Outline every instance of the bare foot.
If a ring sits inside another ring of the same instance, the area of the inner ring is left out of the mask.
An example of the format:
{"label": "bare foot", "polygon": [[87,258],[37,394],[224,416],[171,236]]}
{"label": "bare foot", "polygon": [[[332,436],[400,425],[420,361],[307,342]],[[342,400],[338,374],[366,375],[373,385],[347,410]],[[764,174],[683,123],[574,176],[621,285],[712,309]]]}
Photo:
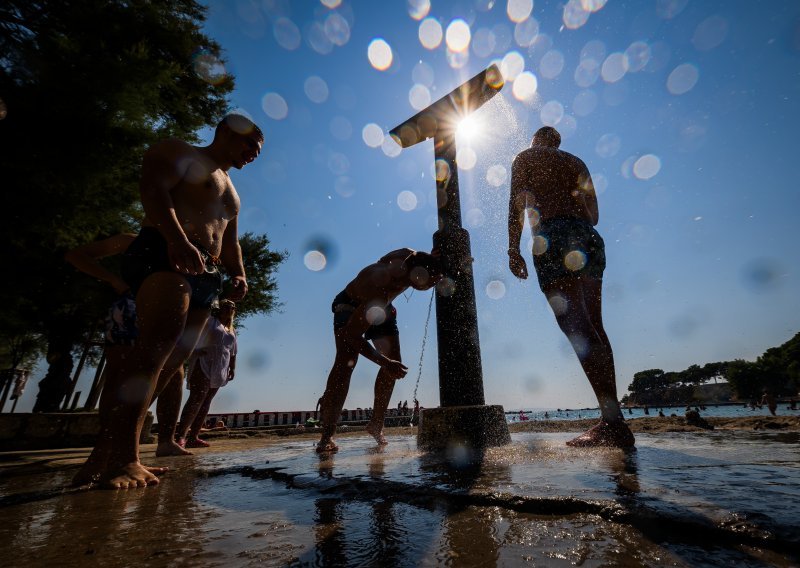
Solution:
{"label": "bare foot", "polygon": [[198,437],[187,439],[184,447],[189,448],[203,448],[208,447],[212,444],[210,444],[204,440],[203,440]]}
{"label": "bare foot", "polygon": [[566,445],[574,447],[608,447],[629,448],[635,446],[635,439],[628,425],[622,420],[615,422],[608,422],[602,419],[598,424],[593,427],[579,436],[567,442]]}
{"label": "bare foot", "polygon": [[338,447],[332,439],[323,440],[323,438],[317,445],[315,449],[316,453],[334,453],[338,451]]}
{"label": "bare foot", "polygon": [[168,440],[158,443],[155,454],[157,457],[172,456],[180,456],[191,455],[193,453],[183,448],[183,447],[173,440]]}
{"label": "bare foot", "polygon": [[382,429],[375,429],[367,425],[366,431],[375,438],[376,442],[381,446],[387,445],[388,443],[383,433]]}
{"label": "bare foot", "polygon": [[149,469],[137,462],[132,462],[121,467],[100,478],[100,487],[107,489],[125,489],[143,487],[150,485],[157,485],[159,481],[155,474],[151,473]]}

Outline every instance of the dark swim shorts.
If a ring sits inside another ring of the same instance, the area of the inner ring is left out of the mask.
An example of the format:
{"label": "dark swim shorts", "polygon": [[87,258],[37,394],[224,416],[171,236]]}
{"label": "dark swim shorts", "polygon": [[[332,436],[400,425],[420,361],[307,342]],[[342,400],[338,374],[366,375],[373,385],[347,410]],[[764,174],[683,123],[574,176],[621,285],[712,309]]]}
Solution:
{"label": "dark swim shorts", "polygon": [[[389,336],[399,336],[399,330],[397,324],[397,315],[396,308],[390,303],[385,307],[386,318],[382,323],[370,326],[365,333],[364,337],[368,340]],[[337,295],[333,301],[331,309],[334,314],[334,330],[336,331],[344,327],[349,320],[353,312],[359,305],[347,295],[344,290]]]}
{"label": "dark swim shorts", "polygon": [[596,279],[602,279],[606,264],[604,240],[587,220],[572,218],[556,218],[541,222],[536,232],[533,247],[533,257],[540,287],[542,291],[554,281],[565,277],[586,276]]}
{"label": "dark swim shorts", "polygon": [[[167,242],[155,227],[143,227],[139,234],[124,253],[121,270],[122,277],[130,287],[133,294],[136,295],[141,285],[148,276],[156,272],[175,272],[170,266],[167,250]],[[182,275],[190,285],[192,290],[190,301],[190,308],[209,308],[222,291],[223,278],[217,265],[215,265],[210,254],[198,247],[205,262],[205,272],[198,275]]]}

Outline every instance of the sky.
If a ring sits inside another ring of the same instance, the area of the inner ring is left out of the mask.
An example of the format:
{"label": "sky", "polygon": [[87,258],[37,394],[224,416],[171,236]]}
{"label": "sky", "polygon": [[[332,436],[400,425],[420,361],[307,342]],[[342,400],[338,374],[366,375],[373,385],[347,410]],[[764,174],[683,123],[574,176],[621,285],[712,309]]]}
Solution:
{"label": "sky", "polygon": [[[240,329],[237,377],[216,396],[211,412],[312,410],[323,389],[335,354],[330,301],[361,269],[389,251],[403,247],[429,251],[437,227],[433,143],[428,141],[401,151],[387,132],[489,65],[498,63],[507,83],[498,95],[471,115],[472,124],[457,136],[462,218],[471,240],[485,399],[506,409],[594,407],[597,403],[575,355],[559,328],[532,272],[528,225],[521,245],[533,276],[521,282],[508,271],[506,222],[511,162],[539,127],[550,124],[561,132],[563,149],[582,158],[592,174],[600,207],[599,231],[607,244],[602,317],[615,354],[619,397],[625,394],[635,372],[647,369],[682,370],[691,365],[739,358],[751,360],[800,331],[797,209],[800,205],[795,134],[800,122],[800,4],[792,1],[757,3],[747,1],[489,0],[221,0],[209,2],[205,32],[224,47],[222,62],[198,52],[195,71],[213,83],[222,72],[235,75],[231,107],[254,118],[267,137],[259,160],[230,175],[241,197],[240,232],[266,233],[273,247],[290,255],[277,274],[280,312],[246,319]],[[435,306],[421,366],[420,359],[431,292],[417,292],[395,299],[406,378],[397,382],[391,404],[417,396],[423,407],[439,406]],[[362,357],[354,372],[345,408],[371,407],[376,366]],[[45,368],[40,364],[16,410],[29,411]],[[85,370],[76,389],[87,394],[94,372]],[[209,129],[200,133],[206,144],[213,135]]]}

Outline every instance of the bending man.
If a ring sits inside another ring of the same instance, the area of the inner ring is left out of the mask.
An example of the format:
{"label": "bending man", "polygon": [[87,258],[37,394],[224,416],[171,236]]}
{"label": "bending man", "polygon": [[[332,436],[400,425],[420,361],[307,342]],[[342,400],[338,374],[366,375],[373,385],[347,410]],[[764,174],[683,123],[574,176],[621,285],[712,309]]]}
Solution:
{"label": "bending man", "polygon": [[601,412],[601,422],[567,444],[573,446],[585,447],[602,446],[629,447],[634,446],[634,437],[624,420],[617,397],[613,352],[602,322],[601,298],[602,278],[606,263],[603,240],[594,228],[598,221],[598,206],[590,174],[583,161],[573,155],[559,149],[561,137],[553,127],[542,127],[535,133],[531,147],[519,153],[513,162],[508,221],[509,247],[509,268],[515,276],[525,280],[528,275],[526,263],[518,249],[526,210],[534,234],[533,259],[540,287],[547,298],[558,324],[571,343],[597,398]]}
{"label": "bending man", "polygon": [[317,446],[317,452],[334,452],[339,449],[332,439],[349,389],[349,382],[360,354],[381,367],[375,381],[373,412],[366,429],[381,446],[387,443],[383,435],[384,419],[394,386],[394,381],[406,376],[407,368],[401,361],[399,337],[395,308],[390,302],[409,287],[419,290],[429,290],[442,278],[442,270],[438,256],[403,248],[389,253],[376,262],[366,267],[337,295],[332,304],[336,355],[321,402],[322,437]]}

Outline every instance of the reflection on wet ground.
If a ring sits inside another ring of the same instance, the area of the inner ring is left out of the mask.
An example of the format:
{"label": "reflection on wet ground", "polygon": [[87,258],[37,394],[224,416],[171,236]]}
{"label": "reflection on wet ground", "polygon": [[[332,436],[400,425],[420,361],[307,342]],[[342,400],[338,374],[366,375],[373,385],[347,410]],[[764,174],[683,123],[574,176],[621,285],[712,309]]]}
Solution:
{"label": "reflection on wet ground", "polygon": [[702,565],[797,566],[800,547],[800,440],[797,433],[710,432],[701,434],[638,435],[638,451],[572,449],[564,445],[570,434],[516,433],[510,446],[492,449],[470,462],[467,452],[456,449],[444,456],[420,454],[413,436],[392,436],[388,448],[376,448],[368,436],[342,439],[339,454],[315,456],[309,439],[236,453],[208,454],[170,462],[174,468],[158,487],[126,492],[61,490],[72,471],[0,479],[0,510],[5,521],[0,528],[0,542],[14,565],[191,565],[430,566],[553,565],[697,566]]}

